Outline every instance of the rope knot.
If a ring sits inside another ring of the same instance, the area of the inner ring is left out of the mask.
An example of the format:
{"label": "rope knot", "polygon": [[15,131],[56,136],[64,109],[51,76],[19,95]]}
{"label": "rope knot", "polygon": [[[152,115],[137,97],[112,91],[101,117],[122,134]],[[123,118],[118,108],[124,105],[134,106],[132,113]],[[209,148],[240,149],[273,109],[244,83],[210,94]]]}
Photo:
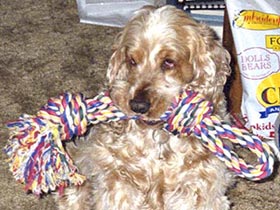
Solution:
{"label": "rope knot", "polygon": [[77,136],[80,136],[85,133],[89,124],[94,124],[119,120],[127,118],[118,108],[114,106],[108,92],[98,94],[94,99],[87,99],[81,94],[75,94],[65,93],[57,97],[49,99],[46,105],[41,108],[36,116],[26,115],[22,115],[17,121],[8,123],[8,127],[13,131],[8,145],[6,145],[5,150],[9,157],[9,162],[10,168],[17,180],[26,184],[26,190],[31,190],[33,193],[38,194],[45,192],[53,191],[57,188],[63,188],[70,184],[80,185],[84,182],[85,177],[77,172],[77,168],[63,146],[62,141],[69,140]]}
{"label": "rope knot", "polygon": [[60,138],[63,140],[67,139],[68,140],[81,135],[86,132],[88,122],[87,117],[87,106],[85,98],[82,94],[78,94],[74,95],[69,93],[64,93],[57,97],[49,99],[46,105],[41,108],[38,113],[38,117],[43,118],[41,119],[47,120],[56,125],[57,125],[60,131]]}
{"label": "rope knot", "polygon": [[42,119],[46,120],[58,126],[60,131],[60,138],[63,140],[68,140],[74,138],[74,137],[83,135],[86,131],[89,124],[97,124],[101,122],[115,121],[120,120],[126,119],[126,117],[113,103],[109,96],[109,92],[102,92],[93,99],[86,99],[82,94],[78,94],[64,93],[57,97],[49,99],[46,105],[42,107],[38,113],[38,117]]}
{"label": "rope knot", "polygon": [[[217,157],[221,160],[225,162],[226,166],[241,177],[245,177],[252,180],[259,180],[264,178],[271,174],[273,170],[274,156],[269,147],[265,142],[263,142],[257,137],[249,133],[247,130],[239,128],[226,122],[221,120],[218,116],[213,115],[213,104],[205,99],[201,94],[187,90],[180,93],[166,113],[160,118],[167,123],[164,128],[175,135],[189,135],[192,133]],[[259,164],[255,166],[248,164],[233,151],[232,152],[231,147],[223,142],[226,138],[234,144],[238,144],[248,149],[252,152],[257,155]]]}
{"label": "rope knot", "polygon": [[175,135],[182,133],[189,135],[193,132],[194,128],[204,119],[210,117],[213,112],[213,104],[202,97],[197,92],[193,92],[188,90],[183,90],[174,100],[169,108],[160,119],[166,122],[165,129]]}

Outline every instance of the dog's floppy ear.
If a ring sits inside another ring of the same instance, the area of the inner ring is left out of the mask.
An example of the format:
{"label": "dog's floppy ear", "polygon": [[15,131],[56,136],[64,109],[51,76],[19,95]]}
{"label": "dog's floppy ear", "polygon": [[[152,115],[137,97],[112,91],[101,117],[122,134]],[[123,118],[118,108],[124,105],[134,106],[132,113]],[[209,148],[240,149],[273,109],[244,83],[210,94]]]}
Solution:
{"label": "dog's floppy ear", "polygon": [[113,47],[113,53],[109,61],[109,63],[107,71],[107,78],[110,85],[115,79],[117,79],[120,75],[121,71],[121,67],[122,65],[125,61],[125,49],[120,47],[119,44],[119,40],[121,36],[121,33],[118,37],[118,39]]}
{"label": "dog's floppy ear", "polygon": [[197,47],[193,56],[193,62],[194,76],[193,85],[199,88],[203,87],[202,91],[204,95],[211,97],[214,101],[216,96],[222,93],[224,85],[231,71],[229,63],[230,63],[230,56],[228,52],[224,49],[220,41],[213,29],[212,29],[206,25],[202,24],[199,27],[200,37],[199,46]]}

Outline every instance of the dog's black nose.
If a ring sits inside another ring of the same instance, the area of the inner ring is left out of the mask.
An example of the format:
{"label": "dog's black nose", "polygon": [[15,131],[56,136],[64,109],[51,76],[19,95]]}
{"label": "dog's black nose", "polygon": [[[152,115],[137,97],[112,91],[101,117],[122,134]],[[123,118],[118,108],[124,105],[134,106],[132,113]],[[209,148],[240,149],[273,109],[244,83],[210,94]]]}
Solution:
{"label": "dog's black nose", "polygon": [[147,112],[150,108],[151,104],[149,101],[141,99],[135,98],[131,100],[130,99],[129,103],[131,110],[135,112],[135,113],[139,113],[143,114]]}

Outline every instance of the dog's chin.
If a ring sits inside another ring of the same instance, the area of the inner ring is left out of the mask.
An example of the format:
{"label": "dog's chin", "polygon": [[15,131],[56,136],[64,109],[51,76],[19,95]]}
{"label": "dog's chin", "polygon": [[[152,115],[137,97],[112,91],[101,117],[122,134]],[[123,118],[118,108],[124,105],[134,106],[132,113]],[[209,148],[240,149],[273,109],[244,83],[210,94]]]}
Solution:
{"label": "dog's chin", "polygon": [[147,127],[154,129],[158,129],[163,127],[164,122],[159,119],[155,120],[151,119],[138,119],[137,121],[136,119],[136,124],[143,128],[149,128]]}

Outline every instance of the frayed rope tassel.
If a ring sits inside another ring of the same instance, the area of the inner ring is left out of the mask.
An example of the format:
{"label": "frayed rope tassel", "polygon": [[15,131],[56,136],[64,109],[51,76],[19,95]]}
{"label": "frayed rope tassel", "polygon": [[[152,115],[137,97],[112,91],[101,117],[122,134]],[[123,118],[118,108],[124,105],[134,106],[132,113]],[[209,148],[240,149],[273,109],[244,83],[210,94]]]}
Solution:
{"label": "frayed rope tassel", "polygon": [[[72,160],[67,153],[63,146],[63,142],[84,134],[90,124],[106,123],[114,121],[133,119],[136,120],[142,116],[127,116],[118,109],[113,103],[109,96],[109,92],[103,92],[92,99],[87,99],[81,94],[74,95],[66,93],[56,98],[49,99],[48,103],[40,109],[36,116],[26,115],[22,115],[17,121],[6,124],[11,132],[8,143],[4,150],[9,157],[8,162],[11,170],[15,178],[20,182],[25,184],[25,190],[30,191],[37,195],[63,188],[69,185],[80,185],[85,181],[86,177],[78,173],[78,171]],[[212,152],[221,160],[225,162],[226,166],[233,171],[239,176],[253,180],[260,180],[265,178],[272,174],[274,162],[274,156],[268,145],[246,130],[235,127],[213,115],[213,105],[199,94],[188,90],[185,90],[177,97],[166,112],[159,119],[165,122],[164,129],[176,135],[188,135],[193,134]],[[221,139],[228,139],[233,143],[249,149],[252,153],[257,154],[259,165],[253,166],[248,164],[229,148]]]}

